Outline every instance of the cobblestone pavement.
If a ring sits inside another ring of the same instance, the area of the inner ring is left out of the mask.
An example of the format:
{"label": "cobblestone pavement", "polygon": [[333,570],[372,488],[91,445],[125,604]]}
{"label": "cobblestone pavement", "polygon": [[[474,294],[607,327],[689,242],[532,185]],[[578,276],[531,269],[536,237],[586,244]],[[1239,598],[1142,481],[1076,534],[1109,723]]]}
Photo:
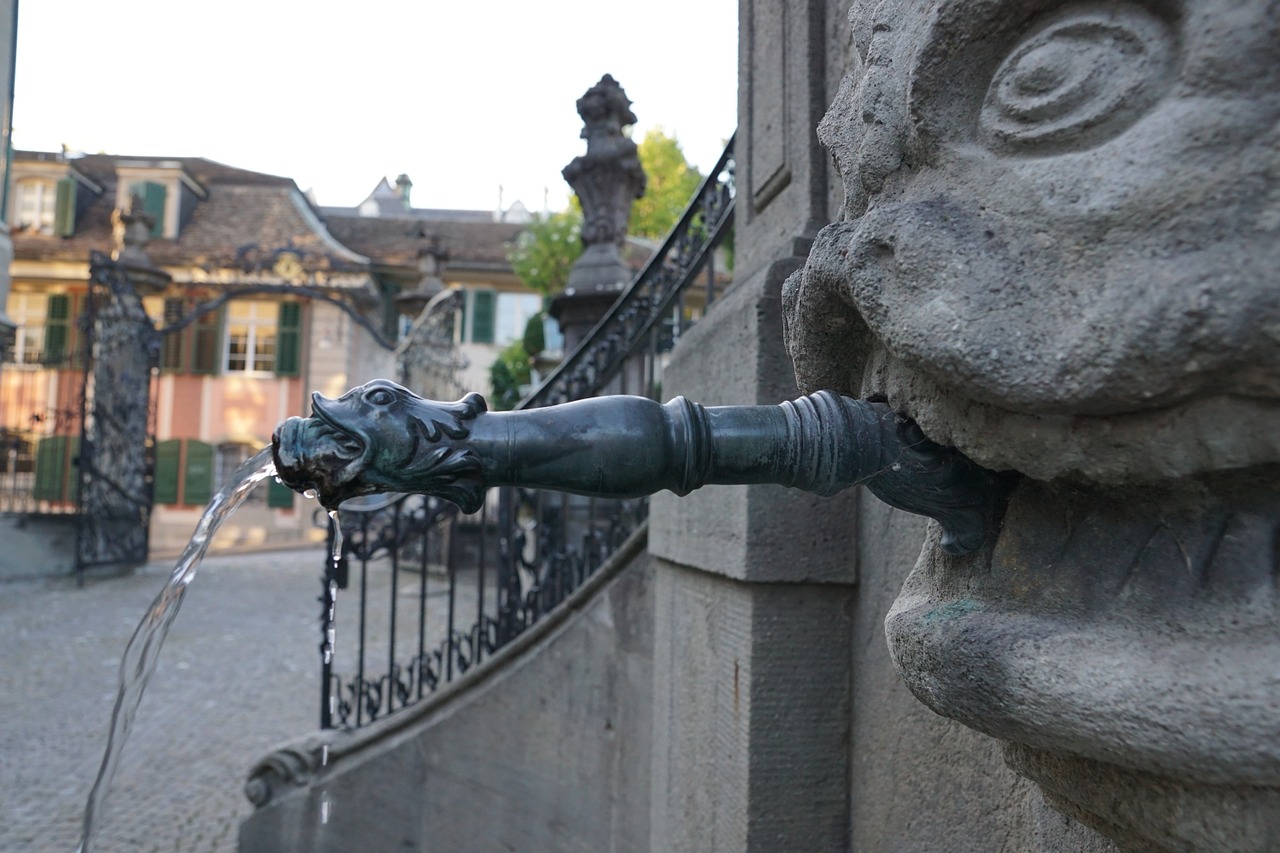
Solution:
{"label": "cobblestone pavement", "polygon": [[[319,596],[323,550],[319,547],[304,551],[209,557],[190,587],[161,654],[101,818],[96,851],[176,851],[210,853],[235,850],[239,823],[252,809],[241,790],[250,767],[276,745],[316,729],[319,716]],[[90,580],[82,590],[69,579],[0,582],[0,715],[0,851],[74,851],[78,842],[84,806],[102,757],[116,691],[120,655],[144,611],[165,583],[172,564],[155,562],[126,577]]]}

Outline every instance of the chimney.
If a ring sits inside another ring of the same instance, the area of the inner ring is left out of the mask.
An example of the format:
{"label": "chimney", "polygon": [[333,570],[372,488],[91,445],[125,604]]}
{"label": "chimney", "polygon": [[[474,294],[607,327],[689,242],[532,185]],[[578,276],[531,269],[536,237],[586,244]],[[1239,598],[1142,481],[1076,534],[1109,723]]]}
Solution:
{"label": "chimney", "polygon": [[406,211],[412,210],[410,196],[413,184],[408,175],[402,173],[395,180],[396,189],[399,196]]}

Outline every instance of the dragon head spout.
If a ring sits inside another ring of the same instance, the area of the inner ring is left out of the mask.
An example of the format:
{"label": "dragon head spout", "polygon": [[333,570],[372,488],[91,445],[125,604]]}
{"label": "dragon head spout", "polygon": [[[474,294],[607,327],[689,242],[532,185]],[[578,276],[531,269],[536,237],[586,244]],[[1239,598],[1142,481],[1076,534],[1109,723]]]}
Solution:
{"label": "dragon head spout", "polygon": [[385,492],[414,492],[434,495],[456,502],[465,512],[474,512],[482,505],[485,488],[480,460],[464,443],[470,434],[470,422],[488,409],[482,396],[473,393],[452,404],[427,400],[390,381],[376,380],[352,389],[335,400],[314,393],[312,418],[291,417],[279,425],[273,435],[272,444],[277,476],[288,487],[303,493],[314,492],[324,507],[332,509],[352,497]]}

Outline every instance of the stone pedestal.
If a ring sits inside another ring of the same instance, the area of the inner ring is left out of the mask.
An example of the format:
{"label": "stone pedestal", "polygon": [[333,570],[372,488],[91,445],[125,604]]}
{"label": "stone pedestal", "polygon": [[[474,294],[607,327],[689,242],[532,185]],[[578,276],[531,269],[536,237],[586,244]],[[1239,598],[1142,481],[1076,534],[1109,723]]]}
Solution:
{"label": "stone pedestal", "polygon": [[[841,850],[847,833],[848,807],[851,612],[854,598],[857,491],[826,499],[778,486],[707,487],[682,498],[663,492],[651,498],[650,550],[656,559],[653,766],[651,850]],[[794,380],[781,346],[780,284],[793,259],[738,283],[680,342],[665,373],[664,396],[680,394],[709,404],[777,403],[795,396]]]}

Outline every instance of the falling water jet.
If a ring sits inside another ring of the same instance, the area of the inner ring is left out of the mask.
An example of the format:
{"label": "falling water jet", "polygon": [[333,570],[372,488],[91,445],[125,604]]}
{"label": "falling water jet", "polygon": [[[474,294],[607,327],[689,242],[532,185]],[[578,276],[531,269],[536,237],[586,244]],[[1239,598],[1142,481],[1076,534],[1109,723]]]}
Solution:
{"label": "falling water jet", "polygon": [[215,495],[202,515],[188,544],[175,564],[165,586],[147,610],[125,649],[119,671],[119,685],[111,720],[110,731],[102,763],[86,804],[78,853],[90,853],[96,821],[102,810],[143,694],[158,662],[160,650],[179,609],[187,587],[192,581],[214,535],[226,518],[240,506],[257,483],[276,473],[270,447],[248,459],[232,476],[229,482]]}

